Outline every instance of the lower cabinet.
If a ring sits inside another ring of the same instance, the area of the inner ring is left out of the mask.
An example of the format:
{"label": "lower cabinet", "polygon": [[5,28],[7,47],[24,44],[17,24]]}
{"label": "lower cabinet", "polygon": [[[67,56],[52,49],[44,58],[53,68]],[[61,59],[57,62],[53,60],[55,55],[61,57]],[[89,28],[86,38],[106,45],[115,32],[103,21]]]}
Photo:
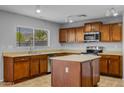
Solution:
{"label": "lower cabinet", "polygon": [[110,55],[100,55],[102,56],[100,60],[100,73],[102,74],[109,75],[113,76],[122,77],[122,58],[123,57],[119,56],[114,55],[116,56]]}
{"label": "lower cabinet", "polygon": [[[30,61],[28,57],[26,58],[22,58],[24,57],[20,58],[15,58],[14,67],[13,69],[14,73],[14,78],[13,76],[15,82],[16,79],[17,80],[25,78],[29,78],[29,67]],[[16,60],[17,59],[19,60]]]}
{"label": "lower cabinet", "polygon": [[35,76],[39,75],[39,67],[40,69],[39,62],[39,56],[33,56],[31,57],[30,68],[30,74],[31,76]]}
{"label": "lower cabinet", "polygon": [[93,79],[92,77],[93,81],[93,86],[96,86],[97,84],[98,81],[99,83],[100,77],[99,64],[98,58],[97,60],[93,60],[91,64],[92,73]]}
{"label": "lower cabinet", "polygon": [[47,73],[47,67],[48,59],[47,55],[39,55],[41,56],[37,55],[39,56],[29,56],[25,57],[27,56],[23,57],[4,57],[4,81],[7,82],[11,82],[15,83],[19,81],[23,81],[21,80],[32,78],[34,76],[42,75],[43,74]]}
{"label": "lower cabinet", "polygon": [[39,62],[40,66],[40,74],[44,74],[47,73],[48,67],[48,56],[46,55],[42,56],[40,56],[40,62],[39,60],[40,64]]}

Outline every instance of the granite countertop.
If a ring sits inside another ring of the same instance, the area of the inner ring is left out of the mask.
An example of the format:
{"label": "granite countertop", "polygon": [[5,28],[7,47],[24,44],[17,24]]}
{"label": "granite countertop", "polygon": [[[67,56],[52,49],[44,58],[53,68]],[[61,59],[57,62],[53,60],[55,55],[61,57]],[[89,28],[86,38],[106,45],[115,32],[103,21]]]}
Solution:
{"label": "granite countertop", "polygon": [[121,51],[104,51],[103,53],[99,53],[99,55],[115,55],[122,56],[123,55]]}
{"label": "granite countertop", "polygon": [[[78,53],[85,52],[85,50],[80,50],[66,49],[51,49],[49,50],[40,50],[34,51],[31,53],[25,52],[27,51],[19,52],[3,52],[3,56],[12,57],[17,57],[26,56],[39,55],[45,55],[46,53],[46,55],[50,54],[61,53]],[[122,56],[122,52],[120,51],[104,51],[103,53],[99,53],[99,55],[117,55]]]}
{"label": "granite countertop", "polygon": [[93,55],[87,54],[89,55],[81,54],[79,55],[71,55],[65,56],[55,57],[51,57],[48,59],[55,60],[68,61],[81,62],[86,62],[87,61],[96,59],[102,57],[100,56]]}
{"label": "granite countertop", "polygon": [[64,50],[60,49],[62,50],[45,50],[33,51],[32,53],[24,52],[3,52],[3,56],[10,57],[19,57],[26,56],[39,55],[45,55],[46,53],[46,55],[50,54],[61,53],[80,53],[83,51],[79,50],[66,50],[62,49]]}

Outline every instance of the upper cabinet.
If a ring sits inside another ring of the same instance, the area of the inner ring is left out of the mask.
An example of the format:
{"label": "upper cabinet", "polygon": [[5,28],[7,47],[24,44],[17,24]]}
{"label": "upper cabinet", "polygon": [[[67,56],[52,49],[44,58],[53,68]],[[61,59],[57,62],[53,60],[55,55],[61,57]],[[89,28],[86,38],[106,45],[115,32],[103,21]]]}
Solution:
{"label": "upper cabinet", "polygon": [[110,26],[111,40],[115,42],[120,41],[122,41],[122,24],[120,23],[114,23],[116,24],[111,24]]}
{"label": "upper cabinet", "polygon": [[76,35],[75,33],[76,37],[76,42],[83,42],[84,40],[84,28],[82,27],[77,27],[75,31]]}
{"label": "upper cabinet", "polygon": [[110,41],[110,25],[108,24],[102,24],[101,27],[100,31],[101,33],[101,40],[102,42],[106,42]]}
{"label": "upper cabinet", "polygon": [[120,23],[116,23],[112,24],[104,24],[102,25],[100,30],[101,34],[101,42],[118,42],[122,41],[122,24]]}
{"label": "upper cabinet", "polygon": [[67,35],[67,42],[71,43],[75,42],[75,28],[68,28]]}
{"label": "upper cabinet", "polygon": [[94,22],[92,23],[85,23],[84,27],[85,25],[85,30],[83,31],[87,32],[98,31],[100,31],[100,28],[102,24],[102,22]]}
{"label": "upper cabinet", "polygon": [[59,34],[59,42],[62,43],[73,43],[78,42],[76,43],[83,42],[84,38],[83,31],[83,27],[76,27],[74,28],[66,28],[60,29]]}
{"label": "upper cabinet", "polygon": [[62,43],[67,42],[67,29],[60,29],[59,34],[59,42]]}
{"label": "upper cabinet", "polygon": [[100,22],[94,22],[92,23],[86,23],[84,26],[83,28],[83,26],[81,27],[65,28],[60,29],[59,34],[59,42],[62,43],[79,43],[84,41],[84,33],[86,32],[90,32],[97,31],[101,32],[101,38],[100,42],[121,42],[122,40],[122,23],[117,23],[107,24],[103,24]]}

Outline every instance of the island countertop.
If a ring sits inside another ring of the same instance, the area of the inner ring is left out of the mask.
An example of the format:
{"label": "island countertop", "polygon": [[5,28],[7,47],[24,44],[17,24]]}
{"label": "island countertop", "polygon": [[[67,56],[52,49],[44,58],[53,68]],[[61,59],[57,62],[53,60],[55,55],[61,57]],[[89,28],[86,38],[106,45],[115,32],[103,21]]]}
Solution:
{"label": "island countertop", "polygon": [[88,55],[81,54],[79,55],[70,55],[57,57],[50,57],[49,59],[53,60],[57,60],[68,61],[81,62],[83,62],[91,60],[100,58],[101,56],[92,55],[88,54],[90,55],[86,54]]}

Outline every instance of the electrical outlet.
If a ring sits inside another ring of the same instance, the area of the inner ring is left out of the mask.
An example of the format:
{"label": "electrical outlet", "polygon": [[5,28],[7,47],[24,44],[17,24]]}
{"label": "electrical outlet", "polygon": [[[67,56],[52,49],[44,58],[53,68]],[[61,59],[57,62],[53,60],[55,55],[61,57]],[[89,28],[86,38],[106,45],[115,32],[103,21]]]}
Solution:
{"label": "electrical outlet", "polygon": [[67,67],[65,67],[65,73],[68,73],[69,72],[69,68]]}

